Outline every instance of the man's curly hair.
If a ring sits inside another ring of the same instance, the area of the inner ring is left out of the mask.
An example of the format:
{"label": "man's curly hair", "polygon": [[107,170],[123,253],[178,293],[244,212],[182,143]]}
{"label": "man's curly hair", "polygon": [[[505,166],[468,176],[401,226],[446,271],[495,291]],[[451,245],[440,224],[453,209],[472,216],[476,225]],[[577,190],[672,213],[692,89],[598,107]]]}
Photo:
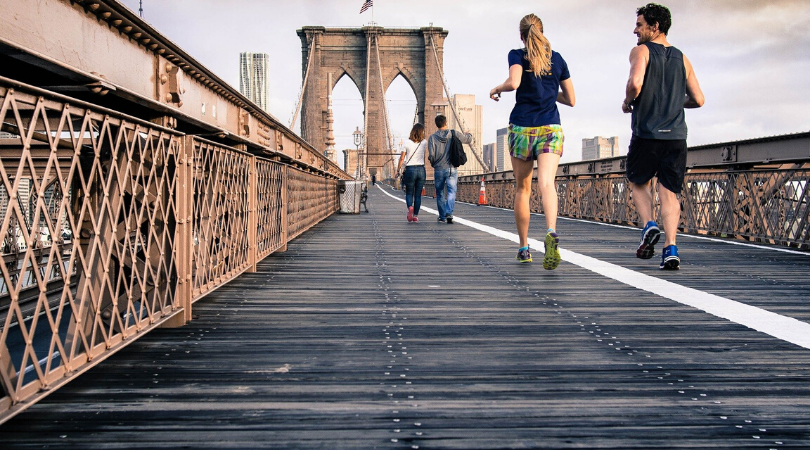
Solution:
{"label": "man's curly hair", "polygon": [[671,14],[668,8],[662,5],[654,3],[648,3],[648,4],[637,9],[637,16],[643,16],[648,25],[652,26],[657,23],[660,31],[666,35],[671,25]]}

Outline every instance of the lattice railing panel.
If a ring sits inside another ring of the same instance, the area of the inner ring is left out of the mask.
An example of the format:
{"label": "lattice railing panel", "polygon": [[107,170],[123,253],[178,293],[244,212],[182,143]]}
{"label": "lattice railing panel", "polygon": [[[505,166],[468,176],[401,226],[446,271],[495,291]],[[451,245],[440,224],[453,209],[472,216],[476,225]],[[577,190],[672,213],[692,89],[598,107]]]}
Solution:
{"label": "lattice railing panel", "polygon": [[54,95],[50,96],[0,85],[0,124],[4,133],[0,139],[0,179],[0,247],[4,260],[0,268],[0,377],[4,397],[0,401],[0,412],[10,409],[39,391],[57,386],[99,357],[120,347],[125,340],[153,327],[177,310],[175,245],[177,168],[179,136],[158,127]]}
{"label": "lattice railing panel", "polygon": [[[783,170],[694,173],[686,176],[681,198],[681,231],[692,233],[735,236],[742,239],[764,241],[810,249],[809,190],[810,170],[804,169]],[[639,218],[632,200],[632,189],[623,175],[610,175],[597,178],[583,177],[557,177],[559,215],[606,222],[638,225]],[[514,202],[514,180],[498,180],[485,183],[488,205],[512,209]],[[477,203],[480,178],[468,177],[459,181],[458,201]],[[534,180],[531,207],[533,212],[543,212]],[[432,181],[426,185],[426,193],[434,195]]]}
{"label": "lattice railing panel", "polygon": [[810,170],[796,170],[754,171],[696,174],[687,176],[682,205],[688,220],[684,225],[686,229],[715,234],[727,234],[749,239],[765,240],[783,244],[789,244],[807,248],[810,243],[810,225],[808,221],[810,197],[808,182],[810,178]]}
{"label": "lattice railing panel", "polygon": [[262,259],[285,244],[284,230],[282,221],[283,217],[283,193],[285,189],[284,168],[282,164],[261,159],[257,159],[257,237],[257,248],[258,258]]}
{"label": "lattice railing panel", "polygon": [[193,295],[195,299],[242,273],[250,266],[249,215],[250,209],[251,155],[211,142],[194,139],[193,197],[193,218],[192,259]]}
{"label": "lattice railing panel", "polygon": [[339,209],[339,203],[336,180],[328,179],[290,167],[288,171],[287,182],[287,215],[288,239],[296,237]]}

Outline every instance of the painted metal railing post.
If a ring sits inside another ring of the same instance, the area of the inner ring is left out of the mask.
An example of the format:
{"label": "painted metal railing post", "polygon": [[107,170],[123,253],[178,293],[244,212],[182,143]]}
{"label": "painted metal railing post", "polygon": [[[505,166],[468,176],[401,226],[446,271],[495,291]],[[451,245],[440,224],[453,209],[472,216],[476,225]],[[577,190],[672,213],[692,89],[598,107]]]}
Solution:
{"label": "painted metal railing post", "polygon": [[183,326],[192,320],[193,280],[192,275],[193,259],[193,214],[194,192],[193,181],[194,159],[194,136],[187,136],[182,139],[183,144],[178,153],[180,158],[178,166],[176,188],[176,204],[178,220],[175,234],[176,252],[176,264],[178,281],[177,288],[177,302],[183,310],[160,326],[170,328]]}
{"label": "painted metal railing post", "polygon": [[281,233],[282,246],[277,251],[282,252],[286,252],[289,239],[289,230],[287,213],[288,207],[289,172],[289,167],[285,165],[281,168]]}
{"label": "painted metal railing post", "polygon": [[248,241],[249,245],[248,256],[248,261],[250,266],[246,272],[253,273],[257,272],[258,254],[258,177],[257,158],[254,154],[250,159],[250,168],[248,192],[249,207],[248,212]]}

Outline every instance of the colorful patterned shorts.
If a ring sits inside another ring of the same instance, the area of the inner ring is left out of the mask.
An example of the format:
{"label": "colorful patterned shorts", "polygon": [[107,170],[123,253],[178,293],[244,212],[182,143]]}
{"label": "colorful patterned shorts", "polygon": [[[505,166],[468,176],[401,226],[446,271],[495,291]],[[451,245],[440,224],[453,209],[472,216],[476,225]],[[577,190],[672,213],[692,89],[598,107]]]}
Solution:
{"label": "colorful patterned shorts", "polygon": [[536,160],[541,153],[553,153],[562,156],[563,150],[564,135],[561,125],[551,125],[536,127],[523,127],[511,124],[510,123],[508,135],[510,152],[510,156],[526,161],[531,161]]}

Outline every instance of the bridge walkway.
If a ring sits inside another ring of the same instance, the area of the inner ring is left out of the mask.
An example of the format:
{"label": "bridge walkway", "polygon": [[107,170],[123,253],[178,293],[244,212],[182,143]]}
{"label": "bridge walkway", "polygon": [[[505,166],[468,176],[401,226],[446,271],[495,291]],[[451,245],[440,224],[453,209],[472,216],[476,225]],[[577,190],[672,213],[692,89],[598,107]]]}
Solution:
{"label": "bridge walkway", "polygon": [[[560,222],[564,263],[555,271],[544,271],[541,263],[517,264],[512,211],[458,204],[456,225],[436,223],[433,198],[426,198],[420,224],[406,223],[401,193],[375,186],[370,193],[369,214],[332,216],[288,245],[288,252],[268,256],[254,273],[246,274],[194,304],[195,319],[186,327],[153,331],[0,427],[3,448],[277,448],[290,449],[733,448],[810,448],[810,270],[810,254],[765,246],[747,246],[735,241],[679,236],[683,265],[679,272],[659,272],[656,262],[635,259],[638,229],[561,218]],[[543,237],[543,218],[533,216],[531,237]]]}

